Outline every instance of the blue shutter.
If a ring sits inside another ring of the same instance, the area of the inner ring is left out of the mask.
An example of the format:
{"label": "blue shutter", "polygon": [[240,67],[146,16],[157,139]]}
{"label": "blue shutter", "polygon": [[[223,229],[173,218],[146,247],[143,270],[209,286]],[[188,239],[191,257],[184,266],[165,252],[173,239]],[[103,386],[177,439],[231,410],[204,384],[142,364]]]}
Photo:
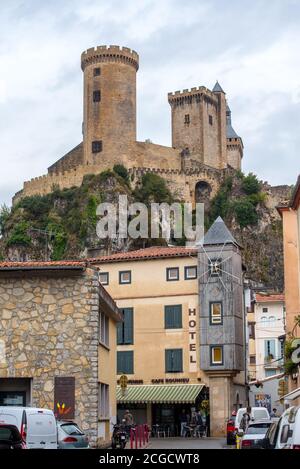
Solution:
{"label": "blue shutter", "polygon": [[173,365],[173,371],[177,372],[181,372],[183,368],[182,357],[182,351],[181,349],[177,349],[173,351],[174,358]]}
{"label": "blue shutter", "polygon": [[275,342],[274,338],[273,340],[272,338],[270,341],[270,352],[274,359],[276,358]]}
{"label": "blue shutter", "polygon": [[124,372],[122,365],[122,352],[117,352],[117,374],[122,374]]}
{"label": "blue shutter", "polygon": [[118,351],[117,354],[117,373],[120,374],[133,374],[134,372],[133,359],[133,351]]}
{"label": "blue shutter", "polygon": [[129,374],[133,374],[134,370],[133,372],[133,351],[125,351],[127,352],[122,352],[124,353],[125,369],[125,373]]}
{"label": "blue shutter", "polygon": [[180,305],[174,305],[170,306],[165,306],[165,328],[168,329],[178,328],[182,328],[182,306]]}
{"label": "blue shutter", "polygon": [[118,344],[123,344],[123,324],[122,322],[117,324],[117,344],[120,345]]}
{"label": "blue shutter", "polygon": [[166,372],[172,372],[172,354],[171,356],[172,351],[170,350],[166,350],[165,353],[165,364]]}
{"label": "blue shutter", "polygon": [[133,344],[133,309],[131,308],[124,308],[124,344]]}

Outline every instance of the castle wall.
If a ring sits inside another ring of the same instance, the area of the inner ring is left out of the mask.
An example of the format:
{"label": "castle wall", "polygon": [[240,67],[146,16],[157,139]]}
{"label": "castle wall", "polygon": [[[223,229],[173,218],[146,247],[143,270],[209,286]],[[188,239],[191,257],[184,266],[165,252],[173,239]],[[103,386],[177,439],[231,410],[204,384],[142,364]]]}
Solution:
{"label": "castle wall", "polygon": [[51,174],[63,172],[72,170],[83,164],[83,144],[82,142],[74,148],[69,152],[48,168],[48,173]]}

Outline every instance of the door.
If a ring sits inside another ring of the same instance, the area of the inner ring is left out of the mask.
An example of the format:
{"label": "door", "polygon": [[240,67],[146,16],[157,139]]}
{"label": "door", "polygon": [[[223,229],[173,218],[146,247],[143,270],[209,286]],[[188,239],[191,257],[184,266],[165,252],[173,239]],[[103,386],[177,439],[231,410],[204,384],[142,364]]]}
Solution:
{"label": "door", "polygon": [[56,422],[53,414],[49,413],[44,413],[41,411],[36,411],[38,412],[27,413],[27,436],[26,443],[29,449],[31,448],[50,449],[57,449],[57,433]]}

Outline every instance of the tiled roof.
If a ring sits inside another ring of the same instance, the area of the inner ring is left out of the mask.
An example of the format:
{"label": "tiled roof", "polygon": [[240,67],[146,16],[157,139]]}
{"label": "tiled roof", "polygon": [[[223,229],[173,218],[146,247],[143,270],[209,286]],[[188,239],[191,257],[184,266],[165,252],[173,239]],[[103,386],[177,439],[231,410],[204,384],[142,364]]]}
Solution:
{"label": "tiled roof", "polygon": [[156,247],[151,247],[133,251],[123,252],[113,254],[99,257],[95,258],[87,259],[87,262],[92,263],[104,263],[111,262],[132,261],[145,260],[149,259],[164,258],[185,257],[192,256],[197,256],[197,249],[192,248],[178,247]]}
{"label": "tiled roof", "polygon": [[212,91],[215,92],[220,92],[224,93],[224,92],[221,86],[218,81],[217,81]]}
{"label": "tiled roof", "polygon": [[225,224],[222,218],[219,216],[211,226],[205,235],[203,239],[203,245],[213,245],[232,244],[239,245]]}
{"label": "tiled roof", "polygon": [[269,294],[264,295],[262,294],[256,293],[256,302],[259,303],[263,303],[280,302],[284,302],[285,300],[285,295],[283,294]]}
{"label": "tiled roof", "polygon": [[77,269],[84,268],[88,265],[86,261],[33,261],[22,262],[4,261],[0,263],[0,270],[23,270],[46,269]]}

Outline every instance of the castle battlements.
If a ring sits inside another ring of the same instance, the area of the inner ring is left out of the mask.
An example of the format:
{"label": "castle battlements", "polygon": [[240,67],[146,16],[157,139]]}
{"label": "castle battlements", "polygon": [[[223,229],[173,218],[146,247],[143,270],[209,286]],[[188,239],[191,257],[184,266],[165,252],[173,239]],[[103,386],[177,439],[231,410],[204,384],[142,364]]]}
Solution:
{"label": "castle battlements", "polygon": [[127,47],[122,47],[115,45],[101,45],[96,47],[90,48],[84,51],[81,56],[81,67],[83,71],[87,65],[102,62],[121,62],[132,65],[137,71],[139,67],[139,56],[137,52]]}
{"label": "castle battlements", "polygon": [[191,103],[195,99],[197,103],[201,98],[205,97],[210,100],[210,102],[216,105],[218,104],[218,100],[215,94],[210,90],[204,86],[200,86],[198,87],[194,87],[190,89],[186,89],[168,93],[168,101],[170,105],[176,105],[186,103]]}

